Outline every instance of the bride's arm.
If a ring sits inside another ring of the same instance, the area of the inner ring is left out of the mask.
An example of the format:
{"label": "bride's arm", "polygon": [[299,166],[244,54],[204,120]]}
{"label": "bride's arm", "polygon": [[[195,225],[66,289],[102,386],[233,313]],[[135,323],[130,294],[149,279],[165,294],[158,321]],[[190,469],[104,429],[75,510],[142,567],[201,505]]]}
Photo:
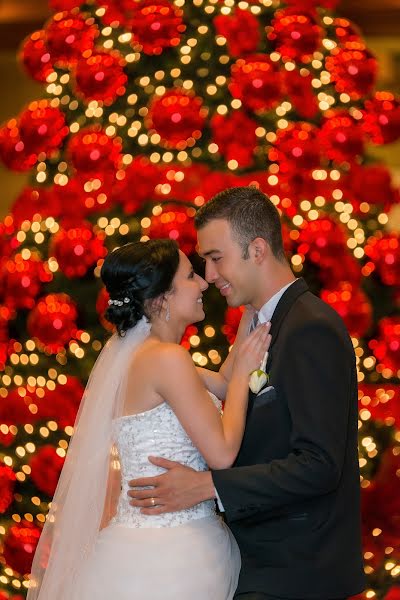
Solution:
{"label": "bride's arm", "polygon": [[241,345],[247,337],[250,324],[254,314],[254,310],[250,307],[245,307],[245,309],[240,322],[235,341],[229,352],[227,357],[221,366],[218,372],[213,371],[200,367],[196,367],[205,387],[219,398],[224,399],[227,393],[227,387],[232,374],[233,365],[238,351]]}
{"label": "bride's arm", "polygon": [[172,344],[163,344],[163,348],[158,350],[156,379],[155,383],[156,391],[166,401],[170,404],[181,424],[210,467],[215,469],[226,468],[232,465],[238,453],[243,436],[246,417],[249,388],[248,389],[249,373],[258,367],[270,342],[269,329],[262,325],[249,335],[243,343],[234,363],[228,387],[224,412],[221,418],[196,371],[190,356],[182,347]]}

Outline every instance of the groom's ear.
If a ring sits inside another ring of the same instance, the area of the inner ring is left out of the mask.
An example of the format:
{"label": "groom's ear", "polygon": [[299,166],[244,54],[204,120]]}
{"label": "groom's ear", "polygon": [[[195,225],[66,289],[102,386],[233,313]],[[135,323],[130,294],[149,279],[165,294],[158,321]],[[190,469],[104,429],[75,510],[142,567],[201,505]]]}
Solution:
{"label": "groom's ear", "polygon": [[268,243],[262,237],[256,237],[249,245],[249,255],[255,263],[259,265],[263,263],[270,253],[270,248]]}

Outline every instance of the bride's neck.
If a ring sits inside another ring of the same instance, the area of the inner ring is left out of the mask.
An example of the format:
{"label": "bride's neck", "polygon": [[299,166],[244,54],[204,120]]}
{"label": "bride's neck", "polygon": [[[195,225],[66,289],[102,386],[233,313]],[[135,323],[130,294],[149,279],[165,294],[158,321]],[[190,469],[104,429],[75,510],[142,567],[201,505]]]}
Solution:
{"label": "bride's neck", "polygon": [[157,319],[151,322],[151,335],[158,338],[162,342],[174,343],[179,344],[181,340],[185,330],[184,326],[175,324],[171,322],[162,321],[162,320]]}

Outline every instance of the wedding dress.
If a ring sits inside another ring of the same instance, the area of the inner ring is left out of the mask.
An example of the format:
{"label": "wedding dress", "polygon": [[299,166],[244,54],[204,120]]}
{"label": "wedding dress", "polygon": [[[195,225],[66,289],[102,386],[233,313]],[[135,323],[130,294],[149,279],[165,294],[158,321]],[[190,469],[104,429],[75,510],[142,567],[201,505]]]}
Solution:
{"label": "wedding dress", "polygon": [[128,483],[133,478],[158,475],[164,471],[148,462],[148,455],[160,456],[182,463],[199,471],[207,469],[206,463],[185,432],[174,413],[167,403],[163,403],[152,409],[138,414],[116,418],[112,424],[114,442],[119,454],[122,485],[116,514],[107,526],[99,532],[94,546],[84,559],[69,597],[73,600],[231,600],[236,589],[240,568],[240,552],[230,531],[216,514],[214,500],[203,502],[191,508],[172,513],[150,516],[141,514],[140,509],[129,504]]}

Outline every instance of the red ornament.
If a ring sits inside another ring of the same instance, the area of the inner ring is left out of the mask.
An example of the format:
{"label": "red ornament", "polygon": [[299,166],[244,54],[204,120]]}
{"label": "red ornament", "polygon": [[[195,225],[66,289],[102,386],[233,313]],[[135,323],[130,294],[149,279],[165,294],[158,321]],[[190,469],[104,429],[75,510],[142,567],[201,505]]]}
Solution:
{"label": "red ornament", "polygon": [[20,115],[20,135],[27,151],[39,153],[44,152],[50,155],[59,148],[63,140],[69,134],[69,129],[66,123],[64,113],[58,108],[51,106],[48,100],[33,101]]}
{"label": "red ornament", "polygon": [[88,215],[99,211],[103,212],[109,209],[112,203],[112,186],[114,182],[114,175],[112,171],[111,173],[89,175],[80,177],[78,176],[71,178],[65,186],[55,184],[49,191],[51,202],[62,207],[63,222],[73,223],[77,224]]}
{"label": "red ornament", "polygon": [[195,141],[201,137],[207,112],[202,106],[202,99],[182,89],[173,89],[167,91],[163,96],[159,97],[155,96],[150,105],[148,116],[146,120],[146,126],[160,135],[161,139],[160,144],[166,147],[170,147],[179,149],[183,149],[190,145],[194,145]]}
{"label": "red ornament", "polygon": [[102,288],[99,293],[97,298],[96,305],[96,310],[98,314],[99,320],[101,324],[107,331],[114,332],[115,330],[115,326],[107,320],[105,316],[105,312],[108,307],[108,301],[110,297],[106,289],[107,288]]}
{"label": "red ornament", "polygon": [[125,0],[95,0],[95,4],[104,9],[105,11],[101,18],[102,22],[106,25],[112,25],[116,26],[127,27],[128,17],[125,6],[126,3]]}
{"label": "red ornament", "polygon": [[244,111],[237,110],[225,116],[215,114],[211,121],[211,127],[213,135],[213,141],[218,145],[219,151],[227,162],[235,159],[238,163],[239,167],[247,167],[253,163],[254,156],[254,152],[257,146],[257,137],[255,132],[258,125],[257,122],[249,118]]}
{"label": "red ornament", "polygon": [[286,0],[286,4],[293,7],[297,10],[303,10],[307,12],[311,12],[316,11],[317,8],[321,7],[332,11],[336,8],[339,3],[339,0]]}
{"label": "red ornament", "polygon": [[56,449],[50,445],[46,445],[36,451],[29,463],[31,470],[31,478],[36,487],[42,492],[52,497],[54,494],[57,484],[65,459],[58,455]]}
{"label": "red ornament", "polygon": [[291,59],[297,61],[308,61],[320,46],[322,41],[323,30],[317,23],[313,16],[309,14],[296,14],[293,9],[284,9],[276,12],[269,31],[266,37],[272,42],[274,47],[281,55],[283,59]]}
{"label": "red ornament", "polygon": [[150,239],[163,238],[169,238],[174,240],[178,243],[180,248],[185,254],[189,255],[193,253],[197,244],[197,238],[196,231],[194,227],[194,218],[195,210],[191,208],[186,208],[179,205],[164,205],[162,214],[152,215],[151,219],[151,223],[149,227],[144,229],[144,234],[149,236]]}
{"label": "red ornament", "polygon": [[84,277],[91,267],[95,265],[99,259],[103,258],[106,254],[104,243],[105,234],[102,232],[95,232],[92,226],[89,222],[84,222],[78,227],[73,227],[66,229],[60,229],[54,236],[51,243],[49,253],[55,257],[62,272],[69,278]]}
{"label": "red ornament", "polygon": [[320,166],[320,149],[318,141],[319,130],[314,126],[307,122],[298,122],[296,123],[291,123],[283,130],[279,129],[277,132],[276,140],[268,155],[271,161],[283,163],[281,170],[285,171],[292,170],[292,168],[303,169],[312,169]]}
{"label": "red ornament", "polygon": [[189,351],[191,349],[190,338],[190,337],[194,335],[198,335],[198,328],[194,325],[190,325],[188,326],[187,326],[180,342],[180,346],[181,345]]}
{"label": "red ornament", "polygon": [[345,197],[349,199],[354,209],[354,213],[360,216],[369,217],[370,206],[381,205],[384,212],[388,212],[393,205],[399,201],[398,196],[398,190],[393,187],[391,174],[387,167],[377,164],[371,165],[353,165],[347,177],[342,178],[342,183],[338,186],[343,188]]}
{"label": "red ornament", "polygon": [[35,299],[39,293],[44,283],[48,283],[52,280],[53,276],[46,262],[43,262],[37,253],[31,252],[28,258],[19,253],[8,259],[4,258],[0,267],[0,293],[6,304],[15,309],[31,309],[35,304]]}
{"label": "red ornament", "polygon": [[139,44],[144,53],[150,55],[160,55],[166,48],[178,46],[181,40],[181,37],[187,28],[183,22],[183,11],[168,0],[138,0],[136,3],[132,3],[130,14],[129,26],[133,35],[133,44]]}
{"label": "red ornament", "polygon": [[153,201],[156,196],[156,186],[160,183],[162,175],[158,167],[152,164],[146,156],[137,156],[125,169],[119,173],[120,177],[114,186],[112,192],[115,203],[122,205],[125,214],[133,214],[142,209],[147,201]]}
{"label": "red ornament", "polygon": [[61,209],[60,203],[54,196],[50,194],[48,188],[34,188],[27,186],[20,193],[14,202],[11,208],[11,213],[13,217],[15,225],[19,228],[23,221],[27,220],[31,221],[50,216],[56,218],[60,215]]}
{"label": "red ornament", "polygon": [[83,386],[79,379],[73,376],[67,376],[65,383],[58,383],[54,390],[49,390],[45,389],[45,395],[42,394],[43,388],[40,397],[35,397],[33,402],[37,408],[36,420],[40,421],[47,420],[53,420],[57,422],[60,428],[64,428],[68,426],[73,426],[75,422],[76,416],[84,390]]}
{"label": "red ornament", "polygon": [[384,595],[384,600],[400,600],[400,586],[392,585],[389,589],[385,596]]}
{"label": "red ornament", "polygon": [[334,83],[336,91],[340,93],[347,93],[354,101],[369,94],[375,85],[378,67],[377,61],[373,55],[366,49],[363,43],[355,42],[346,42],[343,47],[337,47],[332,50],[330,56],[327,57],[325,63],[326,69],[330,72],[332,81]]}
{"label": "red ornament", "polygon": [[380,145],[395,142],[400,136],[400,101],[390,92],[381,91],[375,93],[372,99],[366,100],[364,104],[365,109],[363,119],[364,130],[373,143]]}
{"label": "red ornament", "polygon": [[341,163],[347,161],[352,161],[358,156],[362,155],[364,151],[364,135],[360,124],[347,111],[329,111],[326,115],[320,131],[320,140],[326,156],[331,160]]}
{"label": "red ornament", "polygon": [[286,92],[299,115],[305,119],[312,119],[318,112],[318,102],[312,87],[312,82],[313,76],[309,73],[304,74],[296,69],[291,71],[284,71],[284,79]]}
{"label": "red ornament", "polygon": [[370,237],[367,241],[365,248],[365,255],[370,258],[373,264],[370,267],[370,272],[376,269],[376,271],[384,285],[391,286],[400,286],[400,239],[399,235],[395,233],[389,234],[382,234],[382,232],[377,232],[376,236]]}
{"label": "red ornament", "polygon": [[49,7],[53,10],[58,12],[59,11],[70,11],[75,8],[79,8],[82,3],[82,0],[49,0]]}
{"label": "red ornament", "polygon": [[13,493],[15,485],[16,476],[13,470],[2,462],[0,462],[0,515],[6,512],[13,500]]}
{"label": "red ornament", "polygon": [[122,55],[117,51],[96,50],[88,56],[81,57],[77,62],[74,73],[76,82],[76,90],[78,95],[81,95],[86,102],[92,100],[101,101],[106,105],[111,105],[117,98],[125,93],[126,89],[127,76],[124,71],[125,61]]}
{"label": "red ornament", "polygon": [[167,191],[163,185],[159,186],[161,190],[162,197],[172,201],[187,202],[200,206],[206,201],[210,200],[212,196],[226,188],[234,185],[233,174],[225,172],[212,171],[203,163],[195,163],[188,167],[184,167],[181,165],[172,165],[165,168],[163,181],[170,189],[169,193],[163,193]]}
{"label": "red ornament", "polygon": [[283,80],[281,72],[277,64],[272,61],[267,55],[261,54],[255,54],[237,60],[231,67],[231,80],[229,84],[229,89],[233,97],[240,99],[245,107],[256,112],[264,112],[270,109],[280,101],[283,94]]}
{"label": "red ornament", "polygon": [[81,130],[70,139],[67,146],[67,152],[73,165],[78,172],[89,173],[101,173],[113,171],[117,169],[122,157],[121,155],[122,145],[120,137],[111,137],[102,129],[96,126],[91,126]]}
{"label": "red ornament", "polygon": [[0,371],[3,371],[8,357],[9,343],[10,342],[8,332],[8,324],[12,316],[12,312],[9,307],[5,306],[0,306]]}
{"label": "red ornament", "polygon": [[3,555],[7,565],[22,575],[30,573],[33,558],[41,532],[40,528],[23,519],[20,523],[12,525],[8,530],[4,538],[4,544]]}
{"label": "red ornament", "polygon": [[67,67],[77,61],[85,51],[93,49],[95,38],[100,34],[92,19],[86,19],[79,13],[75,15],[66,11],[55,14],[47,24],[45,29],[47,45],[54,64],[60,67]]}
{"label": "red ornament", "polygon": [[260,31],[260,26],[257,18],[250,11],[236,8],[234,12],[228,16],[224,15],[219,15],[214,18],[214,26],[218,35],[223,36],[226,40],[229,54],[233,57],[240,57],[246,54],[256,52],[261,38]]}
{"label": "red ornament", "polygon": [[400,393],[397,385],[383,384],[385,385],[361,383],[359,386],[358,396],[359,402],[359,409],[360,417],[364,420],[372,419],[383,423],[388,426],[396,425],[397,429],[400,423]]}
{"label": "red ornament", "polygon": [[54,71],[50,54],[46,44],[46,35],[44,30],[38,30],[28,36],[23,43],[19,54],[19,58],[26,72],[35,80],[41,82],[46,82],[47,77]]}
{"label": "red ornament", "polygon": [[224,320],[224,324],[222,327],[222,331],[231,345],[233,344],[236,338],[237,333],[240,322],[244,311],[244,306],[238,307],[228,307],[225,313]]}
{"label": "red ornament", "polygon": [[[35,422],[36,420],[37,407],[30,394],[27,394],[27,388],[19,387],[8,390],[7,395],[3,398],[0,404],[0,422],[9,425],[17,425]],[[28,408],[33,404],[33,412]]]}
{"label": "red ornament", "polygon": [[369,345],[378,361],[377,371],[387,370],[390,376],[400,377],[400,316],[382,318],[379,324],[379,331],[378,336],[370,341]]}
{"label": "red ornament", "polygon": [[0,128],[0,158],[6,167],[14,171],[23,172],[30,170],[37,163],[37,154],[28,152],[20,136],[20,131],[16,119],[12,119]]}
{"label": "red ornament", "polygon": [[342,317],[349,332],[352,337],[362,338],[370,328],[372,324],[372,306],[366,294],[360,289],[347,282],[341,282],[337,288],[333,289],[323,289],[320,293],[320,297],[333,308]]}
{"label": "red ornament", "polygon": [[76,320],[78,315],[75,302],[66,294],[61,293],[57,294],[49,294],[41,298],[29,315],[27,325],[29,334],[35,338],[39,346],[49,353],[56,353],[64,347],[74,336],[77,330]]}

